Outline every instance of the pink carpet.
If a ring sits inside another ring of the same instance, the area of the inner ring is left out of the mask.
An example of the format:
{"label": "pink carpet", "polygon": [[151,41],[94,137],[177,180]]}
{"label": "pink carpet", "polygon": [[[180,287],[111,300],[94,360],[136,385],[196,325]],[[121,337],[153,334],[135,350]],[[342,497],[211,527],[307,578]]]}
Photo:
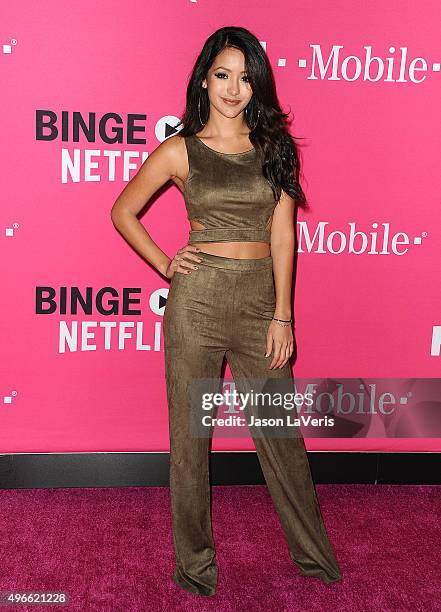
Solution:
{"label": "pink carpet", "polygon": [[[326,586],[319,579],[303,577],[289,558],[284,535],[267,489],[263,486],[213,486],[213,528],[219,568],[218,590],[214,597],[204,597],[188,593],[172,582],[173,557],[168,487],[1,490],[0,590],[67,591],[70,596],[70,606],[44,606],[48,610],[129,612],[183,610],[250,611],[337,611],[390,612],[439,610],[441,599],[441,486],[343,485],[315,485],[328,532],[342,570],[343,581]],[[0,610],[39,610],[36,606],[2,606]]]}

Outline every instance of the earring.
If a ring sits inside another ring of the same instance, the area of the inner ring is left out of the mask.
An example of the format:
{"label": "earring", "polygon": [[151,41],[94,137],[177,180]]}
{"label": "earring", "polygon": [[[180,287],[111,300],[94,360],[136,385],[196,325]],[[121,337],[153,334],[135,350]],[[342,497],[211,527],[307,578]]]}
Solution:
{"label": "earring", "polygon": [[[260,109],[258,109],[257,118],[255,123],[253,127],[249,129],[252,131],[254,131],[258,123],[260,115]],[[248,120],[248,115],[247,117],[247,122]]]}
{"label": "earring", "polygon": [[206,122],[204,123],[201,118],[200,108],[201,102],[201,91],[200,93],[198,103],[198,109],[199,119],[202,126],[205,125]]}

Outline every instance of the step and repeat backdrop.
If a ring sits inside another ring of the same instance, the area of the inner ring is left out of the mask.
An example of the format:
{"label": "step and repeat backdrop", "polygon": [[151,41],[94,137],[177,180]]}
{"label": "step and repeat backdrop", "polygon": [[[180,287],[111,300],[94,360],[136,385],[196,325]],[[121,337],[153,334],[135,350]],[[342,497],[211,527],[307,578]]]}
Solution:
{"label": "step and repeat backdrop", "polygon": [[[122,238],[111,222],[110,211],[119,194],[148,156],[166,138],[173,135],[183,111],[189,73],[208,35],[227,24],[246,27],[257,36],[271,61],[283,110],[292,112],[291,133],[297,138],[303,163],[303,185],[311,210],[298,212],[295,296],[297,358],[292,370],[299,392],[314,392],[323,422],[303,424],[308,450],[441,451],[441,285],[440,99],[441,89],[440,3],[384,0],[284,1],[126,1],[60,3],[50,0],[37,4],[23,1],[4,3],[0,11],[1,133],[1,362],[0,453],[99,452],[169,452],[169,440],[162,325],[169,283]],[[188,241],[189,226],[182,194],[171,183],[150,199],[140,220],[159,247],[171,257]],[[255,448],[251,437],[215,437],[212,450],[249,450]],[[232,381],[228,364],[224,376]]]}

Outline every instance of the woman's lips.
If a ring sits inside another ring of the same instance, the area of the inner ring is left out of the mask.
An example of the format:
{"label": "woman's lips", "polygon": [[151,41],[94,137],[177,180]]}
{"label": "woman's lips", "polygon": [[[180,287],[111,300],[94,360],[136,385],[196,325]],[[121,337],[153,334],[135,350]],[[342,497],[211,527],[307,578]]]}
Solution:
{"label": "woman's lips", "polygon": [[240,103],[240,100],[231,101],[227,99],[223,98],[222,99],[225,103],[229,105],[234,106]]}

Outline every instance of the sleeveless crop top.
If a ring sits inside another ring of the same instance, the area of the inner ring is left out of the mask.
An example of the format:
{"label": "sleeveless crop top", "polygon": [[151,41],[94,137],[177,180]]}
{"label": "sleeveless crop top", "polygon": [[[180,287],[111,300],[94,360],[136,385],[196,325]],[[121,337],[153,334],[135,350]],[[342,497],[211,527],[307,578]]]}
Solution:
{"label": "sleeveless crop top", "polygon": [[263,175],[259,152],[255,148],[239,153],[223,153],[213,150],[195,135],[184,137],[188,155],[189,171],[183,194],[187,211],[188,220],[199,221],[206,229],[190,230],[188,244],[199,242],[255,241],[270,243],[271,232],[267,228],[276,204],[270,184]]}

